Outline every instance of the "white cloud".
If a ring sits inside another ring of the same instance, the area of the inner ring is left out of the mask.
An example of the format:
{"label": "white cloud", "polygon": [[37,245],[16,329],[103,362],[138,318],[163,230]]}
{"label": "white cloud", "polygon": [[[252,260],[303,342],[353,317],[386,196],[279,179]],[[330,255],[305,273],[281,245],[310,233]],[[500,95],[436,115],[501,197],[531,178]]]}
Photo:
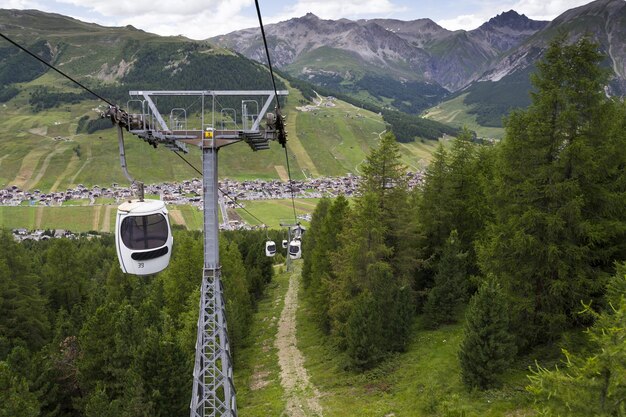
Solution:
{"label": "white cloud", "polygon": [[470,30],[474,29],[478,27],[494,16],[477,15],[475,14],[471,14],[469,15],[462,15],[452,19],[444,19],[437,21],[437,24],[447,29],[452,30],[457,30],[461,29],[466,30]]}
{"label": "white cloud", "polygon": [[[81,20],[91,21],[108,26],[132,25],[146,31],[163,35],[182,35],[195,39],[202,39],[231,32],[240,29],[259,26],[253,0],[191,0],[179,1],[165,0],[144,0],[124,1],[111,3],[101,0],[56,0],[48,1],[49,5],[40,5],[37,0],[7,0],[17,8],[31,7],[51,11],[61,5],[67,9],[73,8],[76,12],[64,13]],[[300,0],[292,4],[284,6],[280,5],[280,11],[273,15],[263,10],[262,2],[263,21],[267,24],[302,16],[309,12],[326,19],[377,17],[404,11],[404,8],[394,5],[391,0]]]}
{"label": "white cloud", "polygon": [[[194,39],[205,39],[209,37],[227,33],[238,29],[257,26],[259,21],[255,18],[245,17],[237,15],[231,15],[222,11],[214,12],[206,11],[192,15],[188,15],[173,13],[168,14],[167,20],[164,20],[162,15],[155,13],[150,13],[142,15],[140,21],[135,18],[123,18],[117,22],[121,25],[131,25],[153,33],[157,33],[161,35],[168,36],[182,35]],[[233,20],[237,21],[237,25],[233,25]],[[224,18],[217,17],[224,16]]]}
{"label": "white cloud", "polygon": [[552,20],[567,10],[590,3],[591,0],[552,0],[548,1],[544,0],[518,0],[511,8],[515,10],[520,14],[524,14],[528,17],[535,20]]}
{"label": "white cloud", "polygon": [[287,7],[285,12],[270,18],[273,22],[284,20],[294,17],[299,17],[311,12],[323,19],[358,18],[369,17],[379,17],[387,15],[391,13],[402,12],[406,8],[396,5],[388,0],[299,0],[294,4]]}
{"label": "white cloud", "polygon": [[[253,0],[187,0],[183,1],[159,0],[140,0],[116,2],[112,3],[100,0],[55,0],[57,4],[65,5],[75,11],[66,14],[81,20],[91,21],[108,26],[118,26],[131,25],[144,30],[162,35],[182,35],[195,39],[202,39],[258,24],[257,20],[242,15],[241,11],[254,5]],[[24,2],[33,0],[10,0],[8,1]]]}
{"label": "white cloud", "polygon": [[28,0],[3,0],[1,8],[10,9],[37,9],[42,10],[42,5],[38,1]]}
{"label": "white cloud", "polygon": [[161,15],[164,23],[173,15],[181,15],[191,17],[198,14],[213,13],[227,9],[231,10],[232,14],[236,14],[243,8],[253,4],[253,0],[188,0],[182,1],[160,0],[141,0],[110,2],[99,0],[56,0],[58,3],[69,4],[76,6],[84,7],[94,11],[104,16],[129,18],[133,18],[139,21],[146,14],[156,14]]}

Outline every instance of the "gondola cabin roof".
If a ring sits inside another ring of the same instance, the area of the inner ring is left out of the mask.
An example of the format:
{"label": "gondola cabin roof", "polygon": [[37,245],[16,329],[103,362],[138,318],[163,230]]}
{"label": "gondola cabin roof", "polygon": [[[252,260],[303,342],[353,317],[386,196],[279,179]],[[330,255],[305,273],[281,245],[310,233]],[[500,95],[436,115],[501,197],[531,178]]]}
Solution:
{"label": "gondola cabin roof", "polygon": [[153,213],[154,212],[165,208],[165,203],[160,200],[146,200],[142,201],[138,200],[131,200],[123,203],[118,206],[118,211],[121,211],[138,215]]}

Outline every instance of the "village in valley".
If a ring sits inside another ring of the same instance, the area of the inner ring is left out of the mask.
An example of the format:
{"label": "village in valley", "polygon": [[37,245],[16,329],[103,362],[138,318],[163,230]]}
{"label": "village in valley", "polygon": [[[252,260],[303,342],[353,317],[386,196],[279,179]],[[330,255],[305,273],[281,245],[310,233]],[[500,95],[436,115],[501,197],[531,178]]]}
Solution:
{"label": "village in valley", "polygon": [[[289,199],[293,191],[294,198],[300,199],[344,196],[351,197],[358,195],[359,176],[349,174],[343,177],[325,177],[291,181],[291,184],[277,180],[264,180],[260,179],[243,181],[224,179],[219,182],[221,206],[223,218],[229,218],[223,210],[245,207],[245,201]],[[107,187],[95,185],[89,188],[79,183],[75,188],[47,193],[39,190],[23,190],[14,185],[0,189],[0,206],[65,207],[76,205],[104,205],[117,204],[135,198],[132,188],[114,183]],[[194,178],[180,182],[145,185],[144,193],[148,196],[158,197],[169,205],[190,205],[201,211],[203,206],[202,193],[202,179]],[[68,230],[43,231],[45,230],[13,229],[16,240],[31,239],[36,240],[65,237],[72,238],[76,235]],[[423,178],[423,172],[409,172],[406,174],[409,189],[421,185]],[[225,229],[234,228],[250,228],[248,224],[236,222],[224,222],[220,227]],[[302,215],[302,220],[310,220],[310,214]]]}

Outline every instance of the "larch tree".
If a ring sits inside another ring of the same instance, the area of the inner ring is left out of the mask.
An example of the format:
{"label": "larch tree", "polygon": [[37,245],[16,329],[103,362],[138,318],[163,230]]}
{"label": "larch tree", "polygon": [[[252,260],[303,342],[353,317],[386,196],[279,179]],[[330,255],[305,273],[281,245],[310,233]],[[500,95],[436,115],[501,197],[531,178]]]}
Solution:
{"label": "larch tree", "polygon": [[315,317],[321,328],[325,333],[329,333],[330,329],[330,323],[329,314],[331,294],[335,285],[336,275],[332,267],[332,260],[336,253],[340,247],[340,242],[339,238],[346,227],[346,223],[350,220],[350,209],[348,200],[344,196],[339,196],[334,200],[322,222],[316,244],[309,257],[313,259],[310,290],[311,296],[315,306]]}
{"label": "larch tree", "polygon": [[[414,249],[414,230],[410,221],[409,200],[405,168],[400,162],[399,147],[393,135],[389,133],[382,137],[379,146],[371,151],[362,169],[361,196],[356,199],[349,223],[344,223],[342,232],[336,241],[339,247],[332,259],[332,272],[324,282],[328,284],[323,293],[329,295],[328,321],[331,333],[336,338],[338,345],[348,353],[349,364],[358,368],[370,367],[379,361],[387,352],[403,350],[407,341],[413,314],[413,307],[410,281],[411,271],[414,267],[414,257],[410,254]],[[328,243],[333,244],[334,236],[330,235]],[[337,207],[344,213],[347,207]]]}
{"label": "larch tree", "polygon": [[535,395],[537,410],[545,416],[572,415],[589,416],[622,416],[626,410],[626,264],[620,264],[614,277],[610,280],[607,293],[608,305],[603,312],[594,312],[589,305],[585,311],[595,317],[595,323],[586,333],[591,350],[585,354],[569,352],[563,348],[565,359],[563,365],[551,370],[538,364],[529,377],[531,383],[526,389]]}
{"label": "larch tree", "polygon": [[497,276],[511,298],[518,346],[523,349],[557,338],[563,330],[578,320],[576,312],[581,300],[588,302],[601,296],[603,287],[613,262],[626,257],[626,206],[624,202],[626,187],[623,168],[626,164],[626,136],[623,129],[624,107],[605,96],[606,73],[598,66],[603,57],[597,50],[597,46],[586,37],[567,45],[564,36],[559,36],[551,43],[532,80],[536,89],[531,106],[526,110],[513,112],[506,124],[506,134],[498,150],[494,182],[494,217],[477,247],[480,266],[484,273]]}
{"label": "larch tree", "polygon": [[318,241],[321,235],[321,229],[331,204],[330,200],[326,198],[321,198],[312,214],[310,225],[303,237],[303,246],[307,248],[309,255],[304,257],[301,276],[304,288],[307,289],[311,286],[311,281],[314,280],[313,273],[314,264],[318,262],[318,258],[314,255],[318,246]]}

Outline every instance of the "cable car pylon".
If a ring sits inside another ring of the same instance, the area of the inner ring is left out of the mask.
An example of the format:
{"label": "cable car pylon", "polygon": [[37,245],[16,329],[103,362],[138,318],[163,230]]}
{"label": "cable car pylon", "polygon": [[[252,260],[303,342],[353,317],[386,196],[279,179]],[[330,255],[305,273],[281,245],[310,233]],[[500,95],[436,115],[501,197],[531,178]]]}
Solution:
{"label": "cable car pylon", "polygon": [[[131,96],[139,97],[137,101],[141,103],[142,114],[128,114],[113,106],[106,112],[112,121],[152,145],[162,144],[172,150],[187,152],[185,145],[190,144],[200,147],[202,151],[204,247],[204,260],[200,298],[190,417],[237,417],[236,393],[233,381],[233,371],[228,334],[219,256],[218,221],[218,150],[224,146],[244,141],[255,151],[269,148],[268,140],[278,140],[284,146],[285,134],[280,114],[267,113],[271,102],[279,96],[286,96],[289,92],[272,90],[252,91],[130,91]],[[179,130],[168,127],[152,98],[160,96],[201,96],[202,110],[200,128]],[[215,107],[216,99],[224,96],[242,98],[242,124],[229,129],[214,130],[216,111]],[[263,97],[264,102],[257,115],[248,115],[247,110],[250,97]],[[261,129],[261,122],[267,114],[266,126]],[[205,113],[205,102],[210,109]]]}

